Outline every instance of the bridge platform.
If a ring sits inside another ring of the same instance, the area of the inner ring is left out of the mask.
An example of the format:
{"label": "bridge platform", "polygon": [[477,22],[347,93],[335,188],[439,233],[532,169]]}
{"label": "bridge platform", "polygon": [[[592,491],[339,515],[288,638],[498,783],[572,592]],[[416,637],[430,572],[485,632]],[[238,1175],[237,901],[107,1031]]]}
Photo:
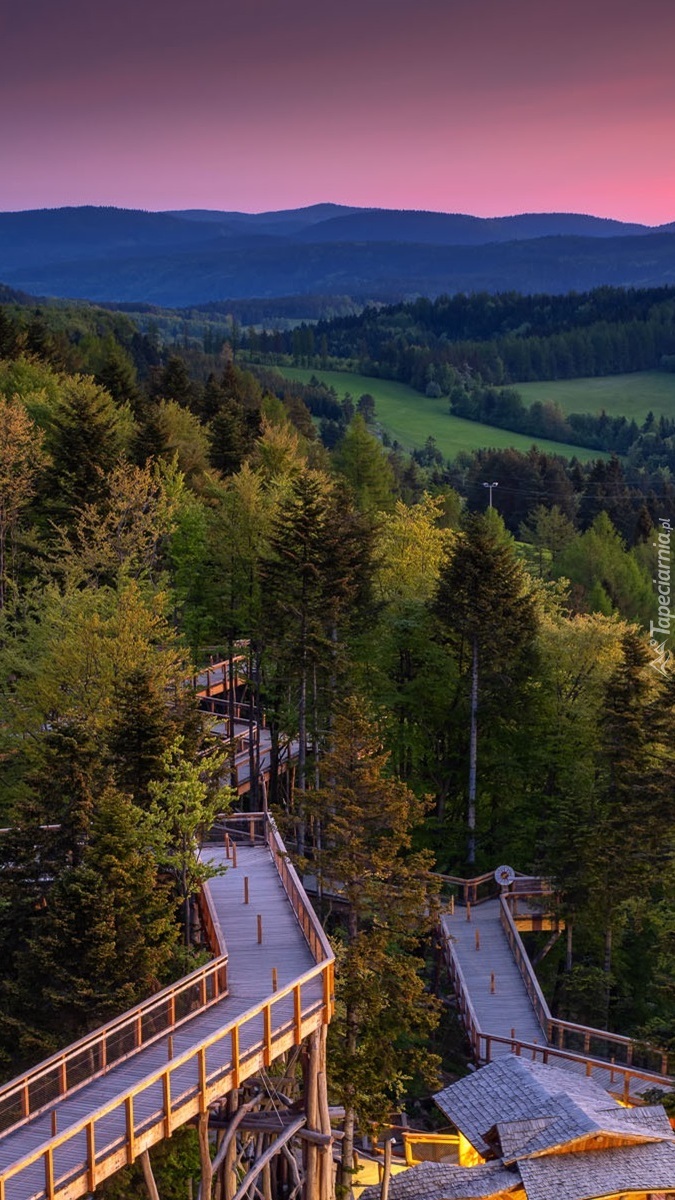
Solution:
{"label": "bridge platform", "polygon": [[[102,1180],[223,1095],[266,1066],[330,1018],[333,956],[276,833],[264,841],[258,833],[252,845],[246,836],[236,842],[236,868],[223,845],[204,848],[203,854],[219,871],[204,888],[212,927],[227,954],[227,995],[211,994],[207,1006],[168,1027],[166,1033],[124,1056],[116,1065],[94,1071],[100,1060],[99,1048],[91,1050],[92,1078],[68,1088],[67,1066],[63,1068],[63,1095],[0,1132],[0,1200],[73,1200],[90,1192]],[[0,1089],[0,1110],[23,1085],[23,1096],[36,1095],[36,1071]],[[202,1000],[206,1000],[206,984],[202,984]]]}

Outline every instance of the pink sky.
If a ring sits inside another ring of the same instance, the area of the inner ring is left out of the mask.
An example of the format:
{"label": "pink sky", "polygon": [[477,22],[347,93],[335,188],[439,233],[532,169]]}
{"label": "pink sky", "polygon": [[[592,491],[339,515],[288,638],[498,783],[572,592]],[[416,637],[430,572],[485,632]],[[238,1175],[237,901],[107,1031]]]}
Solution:
{"label": "pink sky", "polygon": [[94,203],[155,209],[197,207],[259,211],[327,201],[496,215],[525,211],[580,211],[654,224],[675,220],[675,3],[671,0],[510,0],[239,0],[116,0],[26,0],[0,17],[0,210]]}

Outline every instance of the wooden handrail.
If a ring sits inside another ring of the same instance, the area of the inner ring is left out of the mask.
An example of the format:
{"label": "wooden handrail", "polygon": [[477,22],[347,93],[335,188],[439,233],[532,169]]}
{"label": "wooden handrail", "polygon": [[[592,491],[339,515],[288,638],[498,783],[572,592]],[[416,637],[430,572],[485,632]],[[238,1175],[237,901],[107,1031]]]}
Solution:
{"label": "wooden handrail", "polygon": [[[511,907],[517,900],[551,894],[553,890],[548,880],[517,874],[515,880],[530,881],[537,885],[530,890],[502,891],[499,898],[500,920],[536,1015],[549,1044],[544,1049],[575,1061],[604,1063],[605,1069],[618,1071],[631,1070],[638,1077],[644,1077],[654,1082],[668,1079],[668,1054],[660,1048],[649,1045],[634,1038],[556,1018],[551,1013],[519,933]],[[486,1038],[496,1041],[511,1041],[482,1031],[472,1008],[459,963],[452,951],[450,942],[443,932],[442,936],[448,962],[454,978],[460,981],[462,991],[466,994],[459,999],[470,1015],[470,1039],[473,1046]],[[593,1058],[590,1053],[593,1042],[605,1042],[608,1047],[618,1047],[626,1051],[625,1062],[616,1063],[615,1056],[608,1053],[606,1058]],[[468,893],[475,897],[477,887],[492,877],[489,873],[468,881],[454,876],[439,876],[444,880],[473,889]],[[636,1054],[656,1056],[660,1061],[659,1072],[633,1067],[633,1059]],[[564,1048],[565,1032],[584,1038],[584,1053]]]}
{"label": "wooden handrail", "polygon": [[626,1100],[630,1095],[630,1080],[635,1079],[663,1088],[664,1083],[671,1084],[675,1083],[675,1079],[658,1073],[597,1058],[564,1050],[548,1044],[533,1043],[505,1036],[481,1032],[480,1039],[487,1044],[483,1061],[491,1061],[491,1047],[493,1043],[510,1046],[515,1054],[522,1055],[523,1050],[531,1054],[534,1062],[538,1057],[546,1064],[551,1059],[560,1059],[584,1065],[586,1076],[592,1076],[593,1071],[600,1071],[611,1076],[610,1083],[615,1075],[623,1080],[623,1095]]}
{"label": "wooden handrail", "polygon": [[[227,953],[225,953],[142,1002],[76,1042],[57,1052],[34,1068],[12,1079],[0,1088],[0,1130],[21,1124],[65,1094],[70,1093],[180,1025],[195,1014],[217,1002],[226,994]],[[154,1028],[149,1036],[143,1037],[143,1022],[165,1006],[166,1016],[159,1029]],[[176,1019],[176,1003],[180,1009],[180,997],[192,991],[190,1011]],[[80,1079],[72,1080],[73,1066],[87,1059],[87,1073]],[[122,1053],[111,1053],[110,1041],[115,1038],[129,1045]],[[11,1121],[3,1120],[3,1112],[11,1113]],[[33,1093],[41,1087],[47,1095]]]}
{"label": "wooden handrail", "polygon": [[[230,1046],[242,1044],[241,1029],[262,1017],[263,1026],[265,1008],[272,1009],[288,997],[293,997],[294,1017],[271,1031],[272,1043],[292,1037],[296,1042],[305,1036],[304,1025],[320,1013],[320,1022],[325,1022],[323,993],[298,1013],[298,996],[305,987],[332,969],[332,962],[322,962],[246,1011],[205,1039],[147,1075],[143,1080],[86,1116],[74,1122],[62,1133],[48,1139],[0,1173],[0,1179],[6,1182],[39,1161],[44,1160],[46,1171],[53,1168],[55,1150],[87,1131],[87,1145],[96,1145],[96,1161],[90,1162],[86,1157],[67,1173],[83,1182],[79,1191],[73,1182],[69,1182],[69,1197],[79,1196],[89,1189],[92,1180],[99,1182],[106,1177],[105,1160],[117,1156],[119,1138],[107,1146],[98,1145],[95,1134],[97,1124],[116,1110],[132,1116],[131,1138],[137,1134],[133,1117],[135,1098],[160,1082],[163,1086],[163,1094],[171,1097],[171,1113],[167,1114],[162,1107],[151,1120],[153,1129],[160,1131],[154,1139],[148,1134],[148,1117],[140,1117],[145,1144],[150,1145],[163,1136],[167,1118],[173,1125],[177,1109],[205,1104],[223,1089],[223,1078],[235,1072],[240,1080],[242,1068],[250,1061],[254,1070],[266,1051],[264,1034],[235,1057],[229,1052],[227,1062],[207,1073],[204,1082],[207,1095],[199,1095],[199,1083],[177,1094],[171,1087],[171,1078],[191,1061],[201,1059],[207,1050],[228,1039]],[[53,1178],[53,1192],[58,1188],[59,1178]]]}
{"label": "wooden handrail", "polygon": [[549,1024],[552,1018],[549,1008],[533,969],[511,912],[503,894],[499,900],[500,908],[500,920],[527,991],[528,996],[532,1004],[543,1033],[548,1036],[547,1032]]}

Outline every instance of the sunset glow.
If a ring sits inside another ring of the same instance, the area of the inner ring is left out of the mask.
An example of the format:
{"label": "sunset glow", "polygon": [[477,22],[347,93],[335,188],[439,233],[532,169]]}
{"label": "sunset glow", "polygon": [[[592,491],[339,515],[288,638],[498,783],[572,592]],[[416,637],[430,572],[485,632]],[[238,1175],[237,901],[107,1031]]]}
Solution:
{"label": "sunset glow", "polygon": [[0,101],[5,117],[0,135],[0,207],[4,210],[90,203],[158,209],[196,207],[258,211],[329,201],[353,204],[500,215],[525,211],[580,211],[655,224],[675,219],[675,73],[672,68],[675,8],[669,0],[570,0],[560,8],[526,0],[345,0],[341,5],[271,0],[144,1],[120,0],[114,7],[92,0],[34,0],[3,15]]}

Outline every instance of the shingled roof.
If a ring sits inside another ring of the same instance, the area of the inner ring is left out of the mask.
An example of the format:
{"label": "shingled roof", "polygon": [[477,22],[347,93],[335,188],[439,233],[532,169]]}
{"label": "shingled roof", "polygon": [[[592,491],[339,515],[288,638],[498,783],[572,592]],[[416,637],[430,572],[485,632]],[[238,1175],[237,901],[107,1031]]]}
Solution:
{"label": "shingled roof", "polygon": [[[566,1070],[508,1055],[443,1090],[434,1098],[443,1112],[488,1162],[470,1169],[427,1162],[398,1175],[390,1181],[389,1200],[486,1200],[512,1194],[516,1200],[590,1200],[622,1194],[675,1193],[675,1135],[664,1109],[660,1105],[629,1109],[622,1107],[590,1079]],[[362,1200],[379,1200],[379,1187],[365,1190]]]}
{"label": "shingled roof", "polygon": [[[483,1165],[467,1168],[443,1164],[423,1163],[391,1178],[389,1194],[390,1200],[484,1200],[489,1197],[523,1190],[519,1172],[506,1169],[501,1163],[491,1162]],[[362,1200],[380,1200],[380,1185],[366,1188],[362,1195]]]}
{"label": "shingled roof", "polygon": [[673,1138],[673,1131],[662,1106],[652,1106],[642,1109],[625,1109],[612,1099],[604,1089],[590,1079],[571,1071],[507,1055],[436,1094],[435,1102],[483,1157],[503,1157],[507,1162],[592,1139],[615,1140],[618,1146],[632,1140],[638,1143]]}

